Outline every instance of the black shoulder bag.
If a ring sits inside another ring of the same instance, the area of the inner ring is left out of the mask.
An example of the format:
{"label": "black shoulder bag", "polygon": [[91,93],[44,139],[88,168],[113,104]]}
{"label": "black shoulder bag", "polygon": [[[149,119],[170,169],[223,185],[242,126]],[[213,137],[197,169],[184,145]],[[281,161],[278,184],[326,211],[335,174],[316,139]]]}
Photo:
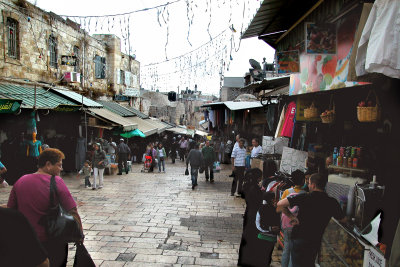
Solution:
{"label": "black shoulder bag", "polygon": [[53,174],[50,181],[50,206],[48,211],[46,215],[42,216],[40,220],[41,225],[45,226],[46,233],[49,240],[57,240],[67,242],[69,243],[78,242],[82,240],[84,236],[81,228],[75,218],[62,208],[59,202],[56,206],[54,203],[54,194],[59,199],[55,177]]}

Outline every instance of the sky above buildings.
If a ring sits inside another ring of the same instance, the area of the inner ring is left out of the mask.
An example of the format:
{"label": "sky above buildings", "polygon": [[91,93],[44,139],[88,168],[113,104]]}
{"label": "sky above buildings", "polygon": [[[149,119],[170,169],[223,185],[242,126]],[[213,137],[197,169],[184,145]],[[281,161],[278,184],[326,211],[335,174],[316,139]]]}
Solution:
{"label": "sky above buildings", "polygon": [[[267,62],[273,63],[274,50],[264,42],[255,38],[240,40],[240,32],[245,31],[260,5],[260,1],[248,0],[117,0],[110,1],[102,0],[72,0],[65,2],[50,0],[30,0],[45,11],[51,11],[59,15],[78,16],[82,17],[69,17],[91,33],[111,33],[121,37],[122,52],[136,56],[137,60],[141,62],[141,86],[147,89],[166,91],[189,88],[193,89],[196,84],[198,89],[209,94],[219,94],[221,73],[226,77],[243,77],[250,67],[249,59],[254,58],[261,63],[265,56]],[[120,16],[102,16],[120,14]]]}

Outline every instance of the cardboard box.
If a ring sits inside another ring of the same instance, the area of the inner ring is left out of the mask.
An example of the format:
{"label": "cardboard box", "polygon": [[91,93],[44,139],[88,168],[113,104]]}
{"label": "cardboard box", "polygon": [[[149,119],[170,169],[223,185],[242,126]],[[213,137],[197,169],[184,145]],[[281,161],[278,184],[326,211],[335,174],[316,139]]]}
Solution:
{"label": "cardboard box", "polygon": [[263,165],[264,161],[263,160],[254,158],[254,159],[251,160],[251,168],[257,168],[261,170],[262,172],[263,170]]}

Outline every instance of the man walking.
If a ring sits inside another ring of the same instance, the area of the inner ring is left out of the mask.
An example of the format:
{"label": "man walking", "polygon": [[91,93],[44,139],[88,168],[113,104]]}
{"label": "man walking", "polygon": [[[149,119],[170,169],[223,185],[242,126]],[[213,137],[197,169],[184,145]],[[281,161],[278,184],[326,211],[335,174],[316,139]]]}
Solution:
{"label": "man walking", "polygon": [[[338,202],[333,198],[328,196],[324,190],[327,180],[326,178],[319,174],[312,174],[308,183],[310,193],[300,194],[294,196],[290,196],[278,202],[277,207],[277,212],[282,212],[288,217],[293,227],[291,237],[291,255],[292,265],[298,267],[308,267],[315,266],[315,259],[321,243],[322,236],[327,225],[332,217],[343,223],[347,222],[344,214]],[[288,210],[298,205],[299,212],[297,217]]]}
{"label": "man walking", "polygon": [[207,182],[210,178],[210,182],[212,183],[214,182],[213,165],[215,161],[215,154],[214,149],[210,146],[210,142],[208,139],[205,144],[205,147],[202,148],[202,154],[204,159],[205,169],[205,177]]}
{"label": "man walking", "polygon": [[[239,136],[239,134],[235,136],[236,140],[235,138],[236,141],[233,147],[232,152],[232,154],[234,149],[239,147],[240,134]],[[229,174],[229,177],[233,177],[235,176],[234,169],[231,174],[230,176]]]}
{"label": "man walking", "polygon": [[179,152],[180,160],[183,161],[184,161],[186,152],[188,147],[188,141],[184,138],[186,137],[182,137],[180,141],[179,142]]}
{"label": "man walking", "polygon": [[120,140],[120,143],[117,148],[118,158],[118,165],[119,171],[118,175],[122,175],[122,168],[124,167],[126,173],[127,175],[129,170],[127,164],[128,157],[131,152],[130,149],[127,144],[124,143],[124,139],[122,137]]}
{"label": "man walking", "polygon": [[231,192],[231,196],[234,196],[239,197],[242,192],[242,187],[244,175],[245,167],[246,150],[244,147],[244,139],[240,139],[238,147],[234,148],[232,152],[231,159],[233,167],[234,177],[232,184]]}
{"label": "man walking", "polygon": [[198,170],[203,163],[203,156],[199,149],[199,146],[197,142],[194,147],[195,148],[191,150],[188,155],[186,161],[187,168],[188,168],[189,163],[191,167],[191,171],[192,187],[192,191],[197,185]]}

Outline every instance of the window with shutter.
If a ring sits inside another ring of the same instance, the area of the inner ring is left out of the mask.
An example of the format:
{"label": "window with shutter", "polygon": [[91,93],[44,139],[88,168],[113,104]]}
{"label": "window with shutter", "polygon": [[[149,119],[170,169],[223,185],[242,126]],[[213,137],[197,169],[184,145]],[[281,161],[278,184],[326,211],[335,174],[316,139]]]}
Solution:
{"label": "window with shutter", "polygon": [[19,32],[18,21],[12,18],[7,18],[6,24],[7,24],[6,30],[7,28],[8,48],[8,56],[15,59],[19,58],[19,37],[18,39]]}
{"label": "window with shutter", "polygon": [[58,67],[57,60],[57,42],[56,38],[52,35],[50,35],[49,38],[49,51],[50,55],[49,60],[50,66],[56,68]]}

